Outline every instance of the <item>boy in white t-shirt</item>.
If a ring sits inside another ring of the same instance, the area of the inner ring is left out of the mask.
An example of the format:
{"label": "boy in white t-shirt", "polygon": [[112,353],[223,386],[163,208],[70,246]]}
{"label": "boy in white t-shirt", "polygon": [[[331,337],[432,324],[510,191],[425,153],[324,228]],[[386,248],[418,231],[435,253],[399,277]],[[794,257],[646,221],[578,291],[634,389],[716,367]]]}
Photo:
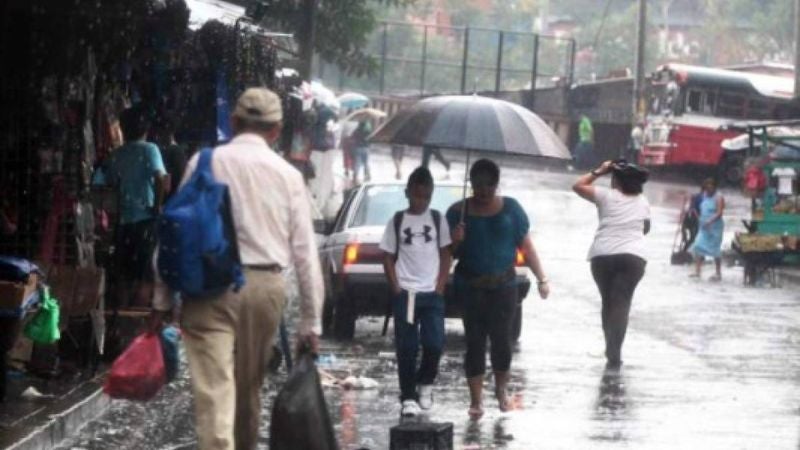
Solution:
{"label": "boy in white t-shirt", "polygon": [[[420,166],[409,177],[405,193],[409,201],[409,208],[396,214],[387,225],[379,247],[385,252],[384,269],[392,291],[392,308],[394,319],[395,343],[402,404],[401,414],[406,417],[414,416],[420,413],[420,407],[427,410],[432,404],[432,385],[438,373],[438,367],[444,344],[444,292],[449,273],[451,259],[449,249],[451,241],[448,225],[439,212],[429,209],[434,185],[430,170]],[[421,364],[417,368],[417,353],[421,341],[422,348]]]}

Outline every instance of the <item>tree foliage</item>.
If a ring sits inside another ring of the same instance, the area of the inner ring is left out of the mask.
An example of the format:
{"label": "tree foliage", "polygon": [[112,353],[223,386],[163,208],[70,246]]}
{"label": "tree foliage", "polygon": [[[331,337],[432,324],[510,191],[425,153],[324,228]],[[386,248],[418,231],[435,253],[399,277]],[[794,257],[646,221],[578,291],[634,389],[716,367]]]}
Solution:
{"label": "tree foliage", "polygon": [[[319,4],[316,13],[315,39],[312,45],[315,52],[325,61],[336,65],[351,74],[363,74],[373,72],[377,66],[375,60],[367,55],[364,51],[370,37],[377,25],[377,17],[383,9],[391,7],[402,7],[413,4],[416,0],[318,0]],[[294,0],[275,0],[271,4],[268,16],[264,19],[267,25],[294,33],[302,41],[304,34],[309,32],[304,27],[304,10],[302,1]]]}

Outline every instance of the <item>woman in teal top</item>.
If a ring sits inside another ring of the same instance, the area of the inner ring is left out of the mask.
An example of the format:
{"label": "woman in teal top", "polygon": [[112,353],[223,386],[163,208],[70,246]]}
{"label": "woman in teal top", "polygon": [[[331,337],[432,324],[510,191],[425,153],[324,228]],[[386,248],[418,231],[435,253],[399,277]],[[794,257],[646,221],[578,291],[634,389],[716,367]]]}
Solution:
{"label": "woman in teal top", "polygon": [[506,391],[512,352],[512,322],[517,311],[518,296],[514,270],[518,248],[523,252],[526,264],[536,276],[540,296],[545,299],[549,293],[549,287],[531,239],[528,234],[529,222],[526,213],[515,199],[496,195],[499,178],[499,168],[494,162],[482,158],[471,167],[469,174],[474,195],[451,206],[446,216],[452,231],[453,253],[458,262],[455,272],[455,294],[463,306],[463,320],[467,347],[464,366],[471,399],[469,414],[475,421],[483,415],[482,400],[482,388],[486,365],[485,357],[487,338],[491,340],[491,359],[495,380],[495,395],[503,412],[509,408]]}
{"label": "woman in teal top", "polygon": [[699,206],[699,232],[690,249],[696,259],[695,272],[690,276],[699,278],[705,257],[709,257],[714,259],[716,272],[710,281],[721,281],[721,248],[724,226],[722,217],[725,205],[724,198],[717,191],[717,183],[713,178],[704,180],[702,197]]}

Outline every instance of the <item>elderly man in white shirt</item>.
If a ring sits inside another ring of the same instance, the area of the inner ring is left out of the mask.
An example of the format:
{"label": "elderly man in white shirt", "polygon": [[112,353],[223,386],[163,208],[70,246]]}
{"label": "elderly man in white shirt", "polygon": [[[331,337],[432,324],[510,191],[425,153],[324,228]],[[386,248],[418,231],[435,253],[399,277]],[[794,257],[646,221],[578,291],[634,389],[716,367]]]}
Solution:
{"label": "elderly man in white shirt", "polygon": [[[291,264],[295,266],[301,294],[299,334],[301,342],[307,343],[315,353],[318,347],[317,337],[321,330],[320,315],[324,289],[311,217],[304,181],[300,173],[269,147],[280,137],[282,113],[279,97],[265,88],[252,88],[245,91],[238,100],[231,121],[235,136],[231,142],[213,150],[212,171],[216,180],[229,186],[232,213],[247,284],[237,293],[229,292],[210,299],[184,299],[182,310],[182,329],[193,389],[199,449],[229,450],[256,449],[261,406],[260,393],[275,334],[286,300],[285,282],[281,272]],[[172,295],[163,283],[157,282],[153,318],[154,327],[161,323],[163,315],[172,308]],[[187,165],[184,182],[189,179],[197,164],[197,155]]]}

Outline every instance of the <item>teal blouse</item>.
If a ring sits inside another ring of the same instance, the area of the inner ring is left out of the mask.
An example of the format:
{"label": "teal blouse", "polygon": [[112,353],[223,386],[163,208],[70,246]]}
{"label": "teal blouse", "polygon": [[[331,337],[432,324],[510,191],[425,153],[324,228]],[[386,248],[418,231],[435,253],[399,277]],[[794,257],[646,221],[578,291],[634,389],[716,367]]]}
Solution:
{"label": "teal blouse", "polygon": [[[456,273],[472,276],[487,275],[500,275],[515,265],[516,252],[529,232],[530,225],[528,217],[522,207],[515,199],[508,197],[503,197],[503,208],[495,215],[486,217],[466,215],[465,220],[466,228],[465,239],[460,246],[455,256],[458,260]],[[452,230],[459,223],[461,211],[458,203],[450,207],[446,215],[447,220]]]}

